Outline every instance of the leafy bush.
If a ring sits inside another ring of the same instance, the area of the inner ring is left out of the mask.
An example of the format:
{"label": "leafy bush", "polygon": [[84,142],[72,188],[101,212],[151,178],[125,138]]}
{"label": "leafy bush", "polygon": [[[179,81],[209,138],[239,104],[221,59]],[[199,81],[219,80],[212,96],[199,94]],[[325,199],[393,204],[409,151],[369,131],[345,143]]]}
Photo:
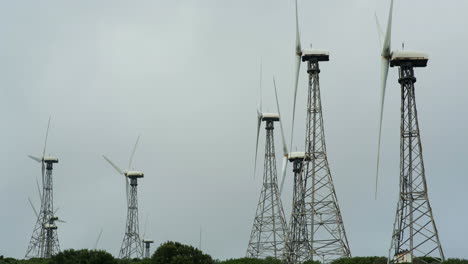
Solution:
{"label": "leafy bush", "polygon": [[117,262],[111,254],[101,250],[90,250],[84,249],[76,251],[72,249],[70,249],[59,253],[51,258],[50,264],[109,264],[117,264]]}
{"label": "leafy bush", "polygon": [[195,248],[191,246],[181,244],[181,243],[169,241],[161,245],[155,252],[152,257],[152,263],[155,264],[214,264],[214,262],[210,256]]}

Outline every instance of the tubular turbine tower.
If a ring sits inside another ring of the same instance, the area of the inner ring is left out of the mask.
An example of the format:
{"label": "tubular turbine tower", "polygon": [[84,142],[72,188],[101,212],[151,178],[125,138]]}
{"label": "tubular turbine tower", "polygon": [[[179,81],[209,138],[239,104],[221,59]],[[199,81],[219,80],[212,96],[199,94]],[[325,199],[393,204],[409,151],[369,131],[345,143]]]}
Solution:
{"label": "tubular turbine tower", "polygon": [[[382,77],[378,151],[380,155],[380,144],[383,108],[386,84],[389,66],[399,68],[399,81],[401,88],[401,115],[400,138],[400,172],[399,197],[392,234],[392,240],[389,252],[389,263],[413,262],[415,258],[424,257],[431,257],[437,262],[444,262],[444,257],[428,196],[419,126],[416,107],[414,67],[427,67],[428,57],[425,53],[410,51],[391,51],[390,45],[391,41],[391,31],[393,4],[392,0],[390,6],[389,17],[382,50]],[[377,191],[379,163],[379,155],[377,156],[376,195]]]}
{"label": "tubular turbine tower", "polygon": [[[27,156],[42,164],[42,195],[40,192],[41,200],[41,205],[39,214],[36,213],[37,219],[25,256],[27,258],[49,258],[58,253],[60,249],[57,232],[57,227],[54,223],[59,219],[54,216],[53,201],[53,182],[52,178],[53,164],[58,162],[57,158],[49,156],[45,156],[49,128],[50,126],[50,118],[49,118],[45,141],[42,156],[43,157]],[[32,209],[36,212],[34,208]]]}
{"label": "tubular turbine tower", "polygon": [[273,132],[274,128],[274,122],[280,121],[280,114],[268,113],[261,113],[261,104],[258,112],[257,136],[255,162],[255,169],[257,160],[258,140],[262,120],[266,122],[266,134],[265,151],[264,168],[262,188],[248,246],[247,251],[247,257],[256,258],[274,257],[279,259],[283,257],[283,253],[285,242],[285,238],[287,229],[282,205],[279,193],[277,177],[276,161]]}
{"label": "tubular turbine tower", "polygon": [[308,85],[307,115],[306,128],[305,155],[309,158],[304,160],[304,171],[305,199],[307,227],[310,236],[309,239],[312,251],[310,255],[311,259],[315,256],[320,257],[320,261],[327,263],[335,259],[351,256],[348,242],[328,162],[325,141],[319,79],[320,70],[319,65],[319,61],[329,61],[329,53],[323,50],[309,49],[301,49],[298,18],[297,0],[296,1],[296,73],[294,97],[292,132],[293,136],[295,110],[297,91],[298,78],[301,61],[307,62],[307,70],[309,78]]}
{"label": "tubular turbine tower", "polygon": [[[126,193],[128,209],[127,214],[127,218],[125,232],[119,255],[119,258],[123,259],[138,258],[143,258],[143,245],[139,233],[138,206],[137,192],[138,178],[144,178],[144,172],[130,170],[137,145],[138,145],[139,137],[138,137],[129,161],[128,170],[124,171],[122,170],[109,159],[105,155],[104,158],[117,172],[125,177]],[[128,180],[128,179],[130,179],[130,184]]]}

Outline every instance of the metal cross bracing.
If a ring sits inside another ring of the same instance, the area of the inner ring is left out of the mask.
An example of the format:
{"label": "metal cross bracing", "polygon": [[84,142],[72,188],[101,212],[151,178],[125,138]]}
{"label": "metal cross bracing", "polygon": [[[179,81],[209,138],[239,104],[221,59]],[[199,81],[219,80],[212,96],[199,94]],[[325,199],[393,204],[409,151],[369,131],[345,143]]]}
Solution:
{"label": "metal cross bracing", "polygon": [[273,119],[263,117],[262,120],[266,122],[266,136],[265,151],[264,168],[262,188],[259,200],[248,246],[246,256],[253,258],[260,258],[273,257],[278,259],[283,258],[283,254],[286,232],[287,229],[282,204],[280,198],[277,179],[277,174],[273,132],[274,127],[273,124],[274,121],[279,121],[279,118]]}
{"label": "metal cross bracing", "polygon": [[301,263],[310,259],[311,249],[308,234],[306,222],[305,199],[305,189],[303,177],[304,152],[301,156],[296,153],[291,153],[289,156],[289,161],[293,162],[294,181],[292,209],[285,249],[285,262],[288,264],[292,264]]}
{"label": "metal cross bracing", "polygon": [[401,86],[401,111],[400,144],[400,194],[396,212],[391,245],[389,255],[389,263],[412,262],[414,258],[423,257],[432,257],[438,262],[444,261],[444,256],[437,231],[428,197],[419,127],[417,113],[414,84],[416,80],[413,66],[409,60],[407,63],[402,63],[399,68],[399,82]]}
{"label": "metal cross bracing", "polygon": [[128,176],[130,179],[130,188],[128,200],[128,206],[126,226],[125,233],[119,255],[119,258],[143,258],[143,252],[142,241],[140,240],[139,231],[138,210],[137,187],[137,177]]}
{"label": "metal cross bracing", "polygon": [[348,242],[330,170],[327,158],[320,91],[319,78],[320,69],[318,59],[313,57],[302,57],[303,61],[307,61],[309,78],[308,85],[308,96],[305,149],[306,155],[309,159],[304,160],[304,164],[305,198],[307,229],[310,233],[309,240],[311,244],[311,259],[318,256],[322,262],[328,263],[335,259],[351,256]]}
{"label": "metal cross bracing", "polygon": [[27,258],[48,258],[60,252],[60,248],[57,232],[57,227],[54,222],[58,220],[58,218],[54,216],[53,201],[53,182],[52,178],[53,164],[59,161],[57,160],[46,160],[45,162],[43,157],[40,161],[46,164],[46,169],[42,179],[43,184],[41,202],[41,206],[33,232],[25,256]]}

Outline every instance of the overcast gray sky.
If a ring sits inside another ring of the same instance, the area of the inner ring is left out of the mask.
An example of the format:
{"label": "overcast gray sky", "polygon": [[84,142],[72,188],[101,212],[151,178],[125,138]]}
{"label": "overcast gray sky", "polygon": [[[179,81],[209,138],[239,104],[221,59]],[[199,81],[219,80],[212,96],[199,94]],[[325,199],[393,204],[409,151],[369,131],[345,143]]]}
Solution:
{"label": "overcast gray sky", "polygon": [[[0,110],[2,114],[2,131],[0,155],[3,178],[0,187],[0,255],[23,257],[36,220],[27,200],[28,195],[40,206],[34,179],[40,176],[40,165],[26,157],[41,154],[48,117],[52,119],[47,152],[60,158],[54,170],[54,205],[60,207],[58,215],[68,222],[58,229],[61,248],[92,248],[100,229],[105,228],[99,246],[117,256],[123,236],[126,214],[124,181],[100,156],[105,154],[123,167],[127,164],[136,136],[141,133],[141,141],[134,160],[134,167],[145,172],[145,178],[139,181],[140,229],[142,233],[145,219],[148,214],[146,237],[154,239],[157,245],[170,239],[197,246],[200,226],[203,230],[202,250],[219,259],[244,256],[260,191],[261,177],[252,178],[254,154],[260,59],[263,61],[263,94],[264,110],[275,111],[272,75],[276,76],[287,139],[290,131],[294,56],[294,4],[292,0],[178,1],[0,1]],[[380,53],[374,18],[375,11],[385,25],[389,0],[319,1],[299,0],[302,45],[329,50],[331,62],[321,64],[321,84],[328,156],[353,256],[387,255],[397,199],[399,170],[399,88],[396,69],[390,69],[383,129],[380,193],[377,201],[373,198],[377,135]],[[428,67],[416,70],[417,101],[430,199],[446,257],[467,257],[468,217],[466,198],[468,141],[467,108],[468,58],[466,37],[468,1],[395,0],[392,48],[399,49],[404,40],[406,49],[426,51],[430,57]],[[300,82],[294,145],[300,150],[304,143],[306,72],[302,66]],[[288,174],[283,201],[288,221],[291,206],[292,174]],[[278,168],[281,161],[279,133],[276,133]],[[260,165],[264,150],[260,147]]]}

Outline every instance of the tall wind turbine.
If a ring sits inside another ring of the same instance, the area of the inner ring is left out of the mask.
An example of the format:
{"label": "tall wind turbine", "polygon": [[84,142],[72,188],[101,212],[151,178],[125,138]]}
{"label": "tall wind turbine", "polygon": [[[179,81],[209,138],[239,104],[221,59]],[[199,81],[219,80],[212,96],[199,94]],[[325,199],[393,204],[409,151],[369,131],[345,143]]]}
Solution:
{"label": "tall wind turbine", "polygon": [[52,179],[53,164],[58,162],[58,158],[50,156],[46,156],[47,141],[50,124],[50,118],[49,118],[43,151],[41,157],[29,156],[32,159],[40,163],[41,163],[42,185],[41,204],[40,210],[38,214],[36,214],[37,218],[36,222],[25,256],[27,258],[49,258],[58,253],[60,249],[57,232],[57,227],[54,222],[59,219],[54,216],[53,201],[53,177]]}
{"label": "tall wind turbine", "polygon": [[[382,76],[380,106],[379,135],[379,145],[378,149],[380,153],[380,139],[385,89],[389,66],[398,67],[401,92],[401,115],[400,138],[400,174],[399,197],[392,234],[392,240],[389,252],[389,263],[413,262],[415,258],[424,257],[432,257],[435,263],[444,261],[444,257],[428,196],[421,142],[415,95],[415,85],[416,79],[414,73],[414,67],[427,67],[428,55],[417,51],[391,51],[391,31],[393,4],[393,0],[391,0],[387,28],[382,49]],[[379,160],[377,160],[377,173],[379,168]],[[378,178],[376,173],[376,188]]]}
{"label": "tall wind turbine", "polygon": [[257,112],[258,123],[257,130],[257,137],[255,163],[257,158],[258,140],[262,121],[266,122],[266,133],[265,152],[263,182],[261,192],[251,233],[247,250],[247,257],[256,258],[274,257],[279,259],[283,257],[283,253],[286,233],[287,229],[282,205],[279,193],[277,177],[276,160],[275,154],[273,130],[274,130],[274,122],[280,121],[280,115],[273,113],[263,113],[260,103],[260,108]]}
{"label": "tall wind turbine", "polygon": [[123,259],[138,258],[144,258],[143,253],[142,242],[140,238],[139,231],[138,209],[137,188],[137,180],[144,177],[144,172],[131,170],[131,167],[133,159],[138,143],[140,137],[138,137],[129,160],[128,168],[125,172],[116,165],[110,159],[103,155],[103,157],[119,174],[124,176],[125,180],[126,195],[128,208],[125,232],[119,255],[119,258]]}
{"label": "tall wind turbine", "polygon": [[310,49],[302,49],[301,44],[299,30],[298,13],[297,0],[295,1],[296,35],[296,70],[294,91],[293,120],[291,136],[291,146],[292,143],[298,82],[299,73],[301,61],[307,62],[308,84],[307,114],[306,125],[305,152],[304,167],[305,201],[306,207],[307,229],[310,233],[309,238],[311,245],[310,257],[319,256],[321,260],[327,263],[335,259],[351,256],[348,242],[338,201],[329,166],[326,149],[320,89],[319,76],[320,71],[319,62],[325,61],[329,61],[329,52],[324,50]]}

